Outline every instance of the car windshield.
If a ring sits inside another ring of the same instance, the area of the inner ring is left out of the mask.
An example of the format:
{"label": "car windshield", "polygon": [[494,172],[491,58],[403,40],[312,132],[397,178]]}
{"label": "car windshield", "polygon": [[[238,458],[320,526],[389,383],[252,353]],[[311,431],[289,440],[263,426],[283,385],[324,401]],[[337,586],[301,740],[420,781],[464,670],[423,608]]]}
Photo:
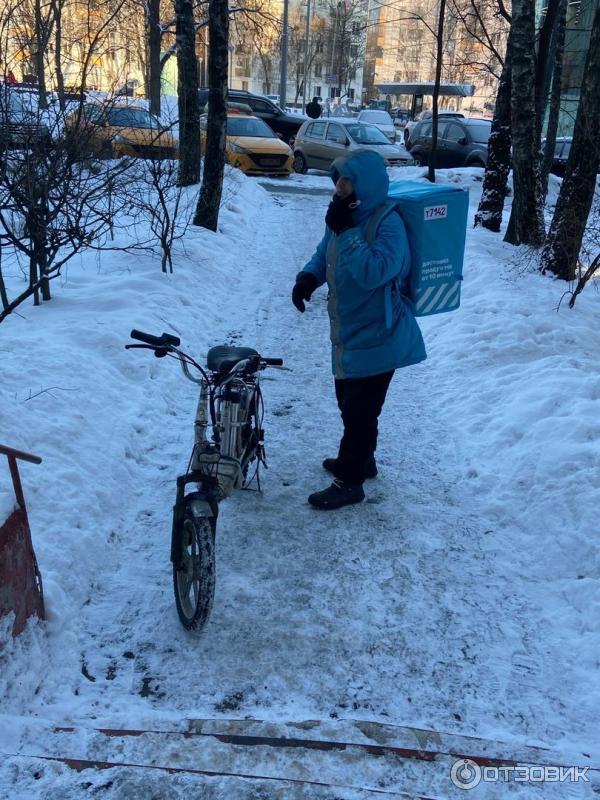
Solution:
{"label": "car windshield", "polygon": [[385,145],[389,144],[388,138],[383,134],[381,130],[374,125],[366,123],[346,124],[346,130],[351,137],[356,143],[361,144]]}
{"label": "car windshield", "polygon": [[158,129],[160,126],[158,119],[147,111],[143,109],[135,108],[113,108],[108,111],[107,117],[109,125],[117,127],[130,128],[153,129]]}
{"label": "car windshield", "polygon": [[489,139],[491,131],[491,124],[482,124],[475,125],[470,125],[469,128],[473,141],[480,143],[487,143]]}
{"label": "car windshield", "polygon": [[361,113],[360,118],[362,120],[368,121],[369,123],[380,124],[384,124],[391,125],[392,121],[390,116],[387,112],[383,111],[367,111]]}
{"label": "car windshield", "polygon": [[276,138],[274,133],[264,121],[260,119],[251,117],[228,117],[227,122],[227,131],[228,135],[236,136]]}

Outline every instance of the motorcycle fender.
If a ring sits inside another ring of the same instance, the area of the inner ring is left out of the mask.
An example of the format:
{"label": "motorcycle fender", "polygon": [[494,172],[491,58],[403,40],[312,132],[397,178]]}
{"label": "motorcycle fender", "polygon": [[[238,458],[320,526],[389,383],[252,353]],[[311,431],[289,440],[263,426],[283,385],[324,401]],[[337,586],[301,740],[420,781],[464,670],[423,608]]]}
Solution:
{"label": "motorcycle fender", "polygon": [[199,492],[194,492],[184,497],[184,482],[178,482],[177,498],[173,510],[173,517],[171,541],[171,552],[170,561],[179,569],[181,549],[181,539],[183,528],[184,510],[188,504],[193,514],[196,519],[204,517],[216,519],[218,512],[218,506],[216,502],[210,500],[204,495]]}
{"label": "motorcycle fender", "polygon": [[208,517],[211,518],[215,516],[214,509],[206,499],[200,498],[193,498],[189,503],[192,512],[196,518]]}

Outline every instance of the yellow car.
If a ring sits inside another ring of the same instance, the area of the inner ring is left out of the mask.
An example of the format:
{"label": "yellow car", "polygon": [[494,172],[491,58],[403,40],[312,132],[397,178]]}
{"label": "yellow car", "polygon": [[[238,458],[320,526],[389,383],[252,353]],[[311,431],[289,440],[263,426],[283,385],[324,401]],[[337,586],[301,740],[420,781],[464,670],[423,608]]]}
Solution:
{"label": "yellow car", "polygon": [[178,143],[173,134],[162,126],[158,118],[141,105],[131,104],[89,102],[72,114],[66,121],[67,130],[77,137],[77,147],[107,158],[117,158],[123,156],[157,159],[173,159],[178,157]]}
{"label": "yellow car", "polygon": [[[289,146],[277,136],[267,124],[259,118],[230,108],[227,118],[226,157],[229,164],[240,169],[247,175],[289,175],[293,170],[293,153]],[[201,150],[204,154],[206,140],[207,115],[203,115],[200,122],[201,132]]]}

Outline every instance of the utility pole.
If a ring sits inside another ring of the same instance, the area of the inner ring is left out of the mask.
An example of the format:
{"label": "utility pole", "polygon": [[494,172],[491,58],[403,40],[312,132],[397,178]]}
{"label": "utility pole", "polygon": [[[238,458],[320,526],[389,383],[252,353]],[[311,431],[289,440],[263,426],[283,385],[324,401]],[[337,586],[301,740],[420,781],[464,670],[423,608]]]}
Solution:
{"label": "utility pole", "polygon": [[281,52],[280,83],[280,107],[285,110],[287,90],[287,69],[288,47],[288,35],[289,27],[288,22],[289,0],[284,0],[283,21]]}
{"label": "utility pole", "polygon": [[311,0],[307,0],[306,26],[305,31],[304,56],[304,70],[303,81],[302,104],[302,112],[305,113],[306,97],[306,87],[308,74],[309,70],[308,61],[310,27],[310,20]]}
{"label": "utility pole", "polygon": [[[331,60],[329,76],[327,76],[331,78],[334,74],[334,64],[336,43],[337,29],[337,13],[338,3],[333,8],[334,16],[334,20],[333,37],[331,53]],[[335,99],[335,88],[334,93],[333,99]],[[331,95],[331,86],[330,88],[330,97]]]}

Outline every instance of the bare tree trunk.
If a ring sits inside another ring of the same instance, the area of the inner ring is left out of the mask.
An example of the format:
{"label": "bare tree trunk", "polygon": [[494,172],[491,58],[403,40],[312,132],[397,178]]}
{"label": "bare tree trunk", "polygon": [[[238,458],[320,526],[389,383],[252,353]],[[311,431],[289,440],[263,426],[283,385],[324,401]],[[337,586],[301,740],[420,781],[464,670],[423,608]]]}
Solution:
{"label": "bare tree trunk", "polygon": [[264,75],[265,81],[266,90],[266,94],[271,94],[271,71],[272,67],[270,57],[264,54],[259,50],[258,53]]}
{"label": "bare tree trunk", "polygon": [[0,301],[3,310],[7,308],[9,304],[8,296],[4,279],[2,271],[2,266],[1,262],[2,256],[2,250],[0,246]]}
{"label": "bare tree trunk", "polygon": [[180,152],[179,175],[179,185],[184,186],[198,183],[200,178],[200,139],[197,59],[195,49],[195,28],[192,0],[175,0],[178,80],[179,144]]}
{"label": "bare tree trunk", "polygon": [[566,0],[561,0],[561,6],[558,19],[553,48],[554,54],[554,66],[549,106],[548,120],[542,165],[541,181],[542,185],[542,197],[544,202],[547,194],[549,174],[553,163],[559,119],[563,69],[567,3]]}
{"label": "bare tree trunk", "polygon": [[37,79],[38,83],[39,101],[40,109],[48,109],[44,57],[46,44],[48,40],[47,31],[47,25],[43,19],[42,15],[41,0],[35,0],[35,45],[34,60]]}
{"label": "bare tree trunk", "polygon": [[209,0],[209,62],[208,66],[209,82],[209,106],[206,145],[202,183],[193,224],[216,231],[222,192],[225,156],[227,109],[229,19],[227,0]]}
{"label": "bare tree trunk", "polygon": [[56,77],[58,98],[61,111],[64,111],[66,107],[65,98],[65,94],[64,77],[62,69],[62,60],[63,56],[62,49],[62,0],[51,0],[51,4],[54,30],[54,65]]}
{"label": "bare tree trunk", "polygon": [[437,36],[436,67],[435,78],[432,101],[432,142],[428,168],[428,173],[427,177],[430,182],[435,182],[435,163],[437,151],[438,133],[438,104],[441,75],[443,51],[443,39],[445,8],[445,0],[439,0],[439,10]]}
{"label": "bare tree trunk", "polygon": [[545,111],[547,106],[551,72],[552,44],[557,23],[559,10],[562,0],[548,0],[544,20],[539,32],[536,57],[535,88],[536,134],[538,145],[541,140],[541,135]]}
{"label": "bare tree trunk", "polygon": [[149,100],[149,111],[160,117],[161,109],[161,39],[160,16],[160,0],[147,0],[146,9],[147,70],[147,89]]}
{"label": "bare tree trunk", "polygon": [[501,227],[504,204],[508,189],[508,179],[511,163],[511,37],[509,33],[505,58],[498,89],[488,148],[488,157],[480,202],[475,217],[474,223],[495,232],[499,232]]}
{"label": "bare tree trunk", "polygon": [[512,11],[512,30],[511,119],[513,154],[513,204],[505,241],[515,245],[526,244],[536,247],[541,246],[544,240],[544,229],[540,191],[540,158],[536,131],[535,100],[535,0],[513,0]]}
{"label": "bare tree trunk", "polygon": [[29,255],[29,294],[33,293],[34,301],[34,306],[40,305],[38,275],[38,269],[36,259],[32,250]]}
{"label": "bare tree trunk", "polygon": [[565,175],[543,253],[543,272],[549,271],[565,281],[575,279],[579,252],[593,199],[596,183],[596,177],[600,163],[600,79],[600,4],[596,10],[588,49],[572,143]]}

